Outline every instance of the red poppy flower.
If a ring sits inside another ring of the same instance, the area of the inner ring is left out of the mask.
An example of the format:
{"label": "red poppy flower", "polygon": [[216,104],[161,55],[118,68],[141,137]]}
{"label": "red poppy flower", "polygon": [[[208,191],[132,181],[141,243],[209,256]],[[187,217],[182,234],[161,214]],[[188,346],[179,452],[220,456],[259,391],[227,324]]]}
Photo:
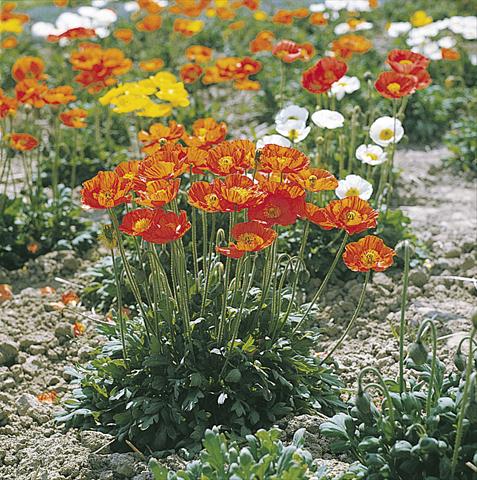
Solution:
{"label": "red poppy flower", "polygon": [[115,172],[105,171],[100,171],[96,176],[91,179],[84,182],[81,192],[83,204],[98,209],[103,209],[112,208],[123,203],[129,202],[129,197],[127,196],[129,189],[128,183],[119,177]]}
{"label": "red poppy flower", "polygon": [[304,154],[293,148],[284,147],[272,144],[267,144],[261,151],[258,168],[262,172],[268,173],[273,172],[284,174],[297,173],[301,170],[309,165],[309,159]]}
{"label": "red poppy flower", "polygon": [[172,119],[167,126],[159,123],[155,123],[150,126],[149,131],[141,131],[138,135],[139,140],[145,144],[142,151],[148,154],[151,154],[160,149],[167,143],[176,143],[183,135],[185,130],[183,126]]}
{"label": "red poppy flower", "polygon": [[262,223],[253,221],[236,224],[232,227],[231,234],[232,238],[237,242],[231,244],[227,247],[216,247],[217,252],[233,258],[239,258],[247,252],[253,252],[260,251],[270,246],[276,238],[277,234],[274,230],[263,225]]}
{"label": "red poppy flower", "polygon": [[215,185],[204,181],[193,182],[188,192],[188,203],[194,207],[204,211],[212,213],[224,211],[225,206],[224,199],[219,196],[219,192]]}
{"label": "red poppy flower", "polygon": [[347,71],[347,65],[341,61],[333,58],[325,57],[317,62],[317,64],[304,72],[302,76],[302,84],[305,89],[312,93],[318,94],[319,93],[323,93],[329,90],[332,84],[344,76]]}
{"label": "red poppy flower", "polygon": [[203,72],[202,67],[197,64],[189,63],[182,66],[180,70],[180,75],[183,82],[187,84],[191,84],[196,82],[199,79]]}
{"label": "red poppy flower", "polygon": [[197,174],[202,174],[207,168],[209,156],[209,152],[205,150],[195,147],[186,147],[186,154],[185,163],[189,166],[189,170],[192,170],[192,173]]}
{"label": "red poppy flower", "polygon": [[153,218],[152,226],[141,235],[148,242],[159,244],[165,244],[182,238],[187,231],[191,228],[191,224],[187,219],[186,212],[182,210],[179,215],[173,212],[168,212],[161,210],[156,210],[155,215]]}
{"label": "red poppy flower", "polygon": [[343,199],[332,201],[325,208],[320,208],[312,204],[306,204],[305,211],[306,217],[313,223],[318,224],[322,229],[329,230],[335,228],[343,229],[350,235],[359,233],[369,228],[375,228],[378,215],[378,212],[371,207],[367,201],[363,200],[357,196],[351,196]]}
{"label": "red poppy flower", "polygon": [[16,98],[19,102],[24,104],[28,104],[35,108],[41,108],[47,104],[44,98],[44,95],[48,90],[47,86],[43,83],[38,82],[36,79],[26,79],[19,82],[15,87]]}
{"label": "red poppy flower", "polygon": [[136,236],[140,236],[150,228],[151,228],[156,211],[149,209],[137,209],[127,213],[123,218],[119,229],[123,232],[129,235]]}
{"label": "red poppy flower", "polygon": [[255,147],[253,143],[247,140],[224,141],[208,151],[209,156],[206,168],[216,175],[225,176],[234,173],[240,172],[242,173],[252,167],[255,154]]}
{"label": "red poppy flower", "polygon": [[162,149],[158,150],[150,155],[142,162],[141,173],[144,178],[150,181],[164,179],[170,179],[178,177],[187,171],[188,166],[185,160],[187,154],[186,149],[178,145],[170,144],[165,144]]}
{"label": "red poppy flower", "polygon": [[276,44],[271,53],[286,63],[291,63],[297,60],[308,61],[312,57],[314,53],[314,49],[312,45],[308,43],[298,44],[292,41],[288,40],[282,40]]}
{"label": "red poppy flower", "polygon": [[192,147],[207,148],[223,141],[227,134],[227,125],[223,122],[218,122],[210,117],[195,120],[192,126],[192,130],[193,134],[191,135],[184,134],[182,138],[187,145]]}
{"label": "red poppy flower", "polygon": [[380,94],[386,98],[395,99],[409,95],[415,92],[416,88],[416,78],[411,75],[404,75],[392,71],[390,72],[382,72],[375,83],[375,88]]}
{"label": "red poppy flower", "polygon": [[59,117],[62,123],[68,127],[77,128],[82,128],[87,126],[87,124],[84,120],[87,118],[87,114],[86,110],[80,108],[76,108],[60,113]]}
{"label": "red poppy flower", "polygon": [[180,180],[156,180],[146,182],[146,187],[144,191],[142,190],[138,191],[139,196],[134,200],[140,205],[153,208],[161,207],[171,202],[175,197],[176,199],[179,190]]}
{"label": "red poppy flower", "polygon": [[115,167],[114,171],[118,176],[121,179],[128,185],[128,189],[135,190],[145,190],[146,186],[145,182],[140,175],[142,163],[141,161],[124,161]]}
{"label": "red poppy flower", "polygon": [[279,194],[273,194],[267,196],[265,200],[258,205],[254,207],[249,208],[248,213],[248,219],[259,221],[269,226],[280,225],[284,226],[294,224],[297,219],[299,208],[299,202],[293,201],[290,197]]}
{"label": "red poppy flower", "polygon": [[422,70],[424,70],[428,67],[430,60],[423,55],[407,50],[401,50],[395,49],[388,53],[387,62],[395,72],[408,75],[412,75]]}
{"label": "red poppy flower", "polygon": [[64,85],[48,90],[43,94],[43,98],[47,104],[56,105],[66,104],[75,100],[76,100],[76,97],[73,93],[73,88],[70,86]]}
{"label": "red poppy flower", "polygon": [[10,136],[10,145],[13,149],[21,151],[28,151],[33,149],[37,147],[39,143],[37,139],[30,134],[22,133],[12,133]]}
{"label": "red poppy flower", "polygon": [[4,118],[9,115],[15,115],[18,105],[17,99],[6,96],[0,87],[0,118]]}
{"label": "red poppy flower", "polygon": [[432,83],[432,79],[429,74],[427,70],[421,70],[412,75],[415,79],[417,83],[416,84],[416,89],[418,90],[422,90],[426,88]]}
{"label": "red poppy flower", "polygon": [[77,28],[72,28],[64,32],[59,35],[48,35],[47,40],[51,42],[57,42],[61,39],[67,39],[71,40],[76,39],[84,39],[96,37],[96,33],[94,29],[92,29],[81,27],[75,27]]}
{"label": "red poppy flower", "polygon": [[273,51],[273,43],[272,41],[276,38],[273,32],[265,30],[258,33],[255,38],[250,42],[249,46],[251,53],[256,53],[262,51]]}
{"label": "red poppy flower", "polygon": [[381,238],[371,235],[369,235],[355,242],[352,242],[346,245],[343,255],[343,259],[348,268],[353,271],[367,272],[370,270],[380,272],[384,271],[393,264],[393,256],[397,255],[394,250],[386,246]]}
{"label": "red poppy flower", "polygon": [[208,47],[200,45],[192,45],[186,49],[186,57],[191,61],[199,63],[206,63],[212,58],[213,50]]}
{"label": "red poppy flower", "polygon": [[253,180],[244,175],[237,173],[227,176],[224,180],[216,179],[214,183],[218,196],[224,200],[222,204],[223,211],[238,211],[255,206],[263,200],[265,195],[258,187]]}
{"label": "red poppy flower", "polygon": [[326,170],[317,168],[306,168],[295,174],[290,175],[290,178],[299,184],[303,188],[308,191],[313,192],[328,190],[335,190],[338,186],[338,182],[334,175]]}

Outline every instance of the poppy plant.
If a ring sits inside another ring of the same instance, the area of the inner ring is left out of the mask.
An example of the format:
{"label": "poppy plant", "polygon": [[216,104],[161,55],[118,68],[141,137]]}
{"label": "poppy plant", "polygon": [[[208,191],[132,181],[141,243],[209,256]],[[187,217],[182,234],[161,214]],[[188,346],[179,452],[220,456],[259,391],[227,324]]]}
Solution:
{"label": "poppy plant", "polygon": [[10,145],[13,149],[21,151],[28,151],[36,148],[39,144],[38,140],[33,136],[29,134],[23,133],[12,133],[10,136]]}
{"label": "poppy plant", "polygon": [[310,43],[298,44],[292,41],[288,40],[282,40],[273,47],[272,54],[281,60],[286,63],[291,63],[297,60],[307,61],[313,56],[314,52],[314,48]]}
{"label": "poppy plant", "polygon": [[145,144],[142,151],[148,154],[154,153],[157,150],[162,148],[166,143],[177,143],[180,138],[184,135],[185,130],[183,125],[179,124],[172,119],[167,126],[160,123],[155,123],[150,126],[148,131],[143,131],[139,132],[138,137],[141,142]]}
{"label": "poppy plant", "polygon": [[308,91],[315,94],[323,93],[331,89],[332,84],[334,83],[344,76],[347,71],[347,65],[342,61],[326,57],[321,59],[312,67],[304,72],[302,76],[302,86]]}
{"label": "poppy plant", "polygon": [[228,247],[224,247],[216,246],[216,251],[221,254],[235,258],[239,258],[248,252],[256,252],[264,249],[270,246],[277,237],[277,233],[272,229],[259,222],[251,221],[233,225],[231,231],[231,235],[235,242],[236,243],[230,243]]}
{"label": "poppy plant", "polygon": [[44,73],[45,65],[42,59],[38,57],[28,56],[18,58],[12,67],[12,76],[16,82],[19,82],[28,79],[42,80],[46,78],[46,76]]}
{"label": "poppy plant", "polygon": [[210,117],[199,119],[192,124],[192,135],[184,134],[182,139],[187,145],[202,148],[207,148],[213,145],[218,144],[224,140],[227,134],[227,125],[223,122],[218,122]]}
{"label": "poppy plant", "polygon": [[313,204],[307,203],[305,208],[306,216],[311,222],[316,224],[326,230],[337,228],[345,230],[350,235],[357,234],[367,229],[376,227],[379,212],[373,209],[368,202],[356,196],[351,196],[343,199],[332,201],[325,208],[320,208]]}
{"label": "poppy plant", "polygon": [[386,98],[393,99],[401,98],[409,95],[415,92],[416,88],[416,78],[411,75],[404,75],[393,71],[389,72],[382,72],[375,83],[375,88],[380,94]]}
{"label": "poppy plant", "polygon": [[205,63],[209,62],[212,57],[213,51],[211,48],[201,45],[192,45],[186,49],[185,53],[188,60],[199,63]]}
{"label": "poppy plant", "polygon": [[139,63],[139,67],[142,71],[147,72],[154,72],[161,69],[164,65],[164,61],[160,58],[152,58],[152,59],[140,61]]}
{"label": "poppy plant", "polygon": [[129,202],[130,198],[127,195],[129,191],[128,182],[118,176],[115,172],[105,171],[100,171],[96,176],[84,182],[81,192],[83,204],[92,208],[99,209],[107,209],[112,208],[121,204]]}
{"label": "poppy plant", "polygon": [[308,157],[299,151],[293,148],[282,147],[277,145],[269,144],[264,146],[259,157],[258,168],[261,172],[267,173],[276,172],[274,173],[287,174],[296,173],[309,166],[309,161]]}
{"label": "poppy plant", "polygon": [[203,72],[203,70],[201,66],[197,64],[190,63],[182,66],[180,70],[180,76],[183,82],[187,84],[191,84],[196,82],[199,79]]}
{"label": "poppy plant", "polygon": [[384,271],[393,264],[393,258],[397,253],[391,248],[387,247],[382,239],[373,235],[369,235],[355,242],[352,242],[346,245],[343,259],[347,267],[353,271],[367,272],[371,270],[378,272]]}
{"label": "poppy plant", "polygon": [[0,117],[1,119],[5,118],[9,115],[15,115],[18,105],[17,99],[6,96],[0,87]]}

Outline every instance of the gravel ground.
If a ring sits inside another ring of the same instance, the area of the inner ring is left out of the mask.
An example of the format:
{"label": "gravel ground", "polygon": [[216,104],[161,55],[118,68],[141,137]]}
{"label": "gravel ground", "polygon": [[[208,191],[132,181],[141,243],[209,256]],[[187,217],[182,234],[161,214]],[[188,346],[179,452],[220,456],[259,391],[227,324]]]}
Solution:
{"label": "gravel ground", "polygon": [[[37,400],[36,395],[53,390],[62,396],[71,388],[65,367],[86,360],[89,352],[103,340],[95,331],[94,323],[99,318],[79,306],[62,307],[60,296],[68,290],[78,290],[78,276],[90,262],[80,261],[70,252],[56,252],[44,256],[30,263],[22,270],[8,273],[0,271],[0,282],[12,285],[14,297],[0,305],[0,480],[108,480],[123,479],[144,480],[148,478],[144,461],[135,453],[113,453],[108,449],[113,438],[97,432],[62,431],[52,418],[57,407]],[[475,243],[477,202],[475,184],[440,169],[440,160],[448,153],[444,150],[433,150],[428,152],[414,151],[400,152],[397,165],[402,168],[400,187],[401,204],[412,220],[416,235],[427,248],[429,258],[411,272],[407,321],[411,331],[424,319],[430,317],[438,320],[441,355],[448,359],[457,341],[469,328],[469,317],[476,303],[476,285],[473,281],[457,280],[450,277],[477,278]],[[397,365],[397,344],[391,328],[398,326],[401,278],[398,270],[387,273],[376,274],[369,286],[362,317],[358,319],[347,340],[335,357],[349,388],[353,387],[358,370],[367,365],[376,365],[386,373],[395,373]],[[361,286],[362,278],[334,287],[325,296],[325,305],[318,319],[324,332],[323,351],[327,350],[336,340],[354,309]],[[307,446],[319,461],[337,473],[347,468],[346,459],[334,457],[329,453],[326,440],[320,437],[318,426],[324,419],[318,416],[298,416],[283,425],[288,436],[303,425],[307,430]],[[86,329],[82,335],[74,336],[74,322],[83,324]],[[55,292],[40,291],[47,286],[55,288]],[[72,283],[57,281],[58,277]]]}

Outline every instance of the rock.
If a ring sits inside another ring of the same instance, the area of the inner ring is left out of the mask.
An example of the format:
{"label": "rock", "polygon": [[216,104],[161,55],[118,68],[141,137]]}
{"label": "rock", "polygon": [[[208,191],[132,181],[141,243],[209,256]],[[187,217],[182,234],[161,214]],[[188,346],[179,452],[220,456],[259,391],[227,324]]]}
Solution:
{"label": "rock", "polygon": [[309,415],[299,415],[290,419],[285,429],[285,433],[288,439],[291,439],[296,431],[301,428],[305,428],[306,432],[305,437],[305,448],[310,451],[310,452],[314,458],[319,458],[323,456],[323,453],[329,450],[329,441],[323,437],[320,432],[320,426],[325,420],[321,417]]}
{"label": "rock", "polygon": [[373,284],[379,285],[389,291],[393,291],[393,281],[390,277],[385,274],[381,272],[378,272],[374,274],[373,279]]}
{"label": "rock", "polygon": [[41,424],[46,423],[49,419],[48,408],[44,405],[34,396],[30,394],[25,393],[18,397],[16,401],[17,412],[20,417],[27,416],[31,418]]}
{"label": "rock", "polygon": [[63,266],[61,270],[63,272],[76,272],[79,268],[81,264],[81,262],[73,255],[75,254],[68,254],[63,260]]}
{"label": "rock", "polygon": [[112,469],[116,474],[121,475],[127,478],[132,477],[135,473],[135,459],[133,454],[129,453],[112,453],[110,460],[110,464]]}
{"label": "rock", "polygon": [[73,336],[73,332],[72,325],[66,322],[62,322],[57,325],[57,326],[55,330],[55,336],[58,338],[72,338]]}
{"label": "rock", "polygon": [[16,361],[19,350],[18,344],[11,338],[4,334],[0,334],[0,366],[5,365],[11,365],[17,362]]}
{"label": "rock", "polygon": [[25,335],[20,338],[20,346],[22,349],[26,349],[33,345],[44,345],[52,342],[55,338],[52,332],[48,331],[40,332],[35,332]]}
{"label": "rock", "polygon": [[80,433],[80,440],[83,446],[94,452],[101,450],[97,453],[105,454],[103,453],[109,453],[109,446],[114,439],[114,437],[110,435],[101,432],[95,431],[89,431],[87,430]]}
{"label": "rock", "polygon": [[27,374],[32,376],[32,377],[36,375],[39,369],[42,365],[41,359],[37,356],[30,356],[22,366],[23,371]]}
{"label": "rock", "polygon": [[461,248],[451,248],[445,252],[445,257],[448,258],[456,258],[460,257],[461,253],[462,253],[460,249]]}
{"label": "rock", "polygon": [[429,276],[424,270],[420,269],[415,269],[417,270],[412,270],[409,274],[409,280],[410,284],[415,286],[421,288],[425,286],[429,279]]}

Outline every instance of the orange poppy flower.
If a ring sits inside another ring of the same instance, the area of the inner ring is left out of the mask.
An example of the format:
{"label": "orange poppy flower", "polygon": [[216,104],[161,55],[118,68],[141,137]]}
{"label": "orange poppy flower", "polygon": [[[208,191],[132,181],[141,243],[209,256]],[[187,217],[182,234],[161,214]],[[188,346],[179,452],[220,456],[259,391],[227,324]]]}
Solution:
{"label": "orange poppy flower", "polygon": [[383,97],[393,99],[401,98],[409,95],[415,92],[416,88],[416,80],[414,76],[400,74],[392,71],[390,72],[382,72],[375,83],[375,88]]}
{"label": "orange poppy flower", "polygon": [[273,195],[271,194],[281,195],[291,199],[299,201],[302,204],[306,196],[306,192],[299,184],[289,180],[288,178],[283,179],[282,175],[274,173],[266,175],[258,173],[254,176],[259,185],[260,189],[268,194]]}
{"label": "orange poppy flower", "polygon": [[73,325],[73,335],[76,337],[83,335],[86,330],[86,328],[84,324],[80,322],[76,321],[75,321]]}
{"label": "orange poppy flower", "polygon": [[328,21],[324,13],[320,12],[316,12],[311,15],[309,20],[310,24],[323,26],[328,24]]}
{"label": "orange poppy flower", "polygon": [[432,82],[430,75],[427,70],[420,70],[420,71],[412,75],[411,76],[415,79],[416,83],[416,89],[418,90],[422,90],[428,87]]}
{"label": "orange poppy flower", "polygon": [[70,305],[75,306],[79,303],[80,299],[80,298],[77,293],[71,290],[68,290],[61,295],[61,302],[65,305]]}
{"label": "orange poppy flower", "polygon": [[146,187],[145,191],[138,191],[139,197],[135,199],[136,203],[143,206],[153,208],[161,207],[171,202],[175,197],[176,199],[179,190],[180,180],[155,180],[146,182]]}
{"label": "orange poppy flower", "polygon": [[185,52],[186,56],[190,61],[200,63],[206,63],[210,61],[212,57],[213,51],[211,48],[205,46],[199,45],[193,45],[188,47]]}
{"label": "orange poppy flower", "polygon": [[77,27],[68,30],[64,32],[59,35],[48,35],[47,40],[51,42],[57,42],[62,39],[74,40],[75,39],[84,39],[96,37],[96,33],[94,29],[92,29],[81,27]]}
{"label": "orange poppy flower", "polygon": [[6,284],[0,284],[0,303],[10,300],[13,298],[13,294],[10,285]]}
{"label": "orange poppy flower", "polygon": [[112,208],[123,203],[127,203],[130,199],[127,195],[129,191],[129,187],[128,182],[118,176],[115,172],[107,171],[100,171],[96,176],[84,182],[81,192],[83,204],[96,209],[103,209]]}
{"label": "orange poppy flower", "polygon": [[394,71],[401,74],[411,75],[418,73],[418,72],[427,68],[430,62],[428,58],[423,55],[407,50],[400,50],[396,49],[389,52],[388,56],[386,61]]}
{"label": "orange poppy flower", "polygon": [[180,75],[183,82],[187,84],[191,84],[196,82],[200,77],[202,75],[203,71],[201,66],[197,64],[190,63],[182,66],[180,70]]}
{"label": "orange poppy flower", "polygon": [[317,168],[306,168],[295,174],[290,175],[290,178],[298,183],[303,188],[308,191],[313,192],[328,190],[335,190],[338,186],[338,182],[334,175],[326,170]]}
{"label": "orange poppy flower", "polygon": [[42,59],[38,57],[28,56],[17,59],[12,67],[12,76],[16,82],[20,82],[24,80],[29,79],[41,80],[46,78],[46,75],[44,73],[45,65]]}
{"label": "orange poppy flower", "polygon": [[369,40],[363,36],[354,34],[348,34],[340,37],[336,40],[332,42],[332,50],[338,58],[345,59],[349,59],[355,54],[364,54],[372,48],[372,44],[370,40]]}
{"label": "orange poppy flower", "polygon": [[149,72],[154,72],[161,69],[164,65],[164,61],[160,58],[152,58],[152,59],[140,61],[139,63],[139,67],[142,71]]}
{"label": "orange poppy flower", "polygon": [[292,11],[288,10],[278,10],[274,15],[272,19],[273,24],[274,23],[288,25],[292,24],[293,20],[293,15]]}
{"label": "orange poppy flower", "polygon": [[129,43],[133,40],[134,34],[132,30],[128,28],[118,28],[120,29],[116,29],[113,33],[113,36],[117,39],[125,43]]}
{"label": "orange poppy flower", "polygon": [[23,24],[29,22],[29,16],[23,13],[17,13],[13,11],[16,7],[16,2],[2,2],[0,10],[0,20],[5,21],[11,19],[16,19]]}
{"label": "orange poppy flower", "polygon": [[234,76],[235,79],[244,79],[251,75],[253,75],[257,73],[261,70],[262,66],[261,62],[260,62],[249,57],[244,57],[238,62],[236,70]]}
{"label": "orange poppy flower", "polygon": [[165,144],[162,149],[156,151],[147,157],[141,164],[141,174],[145,180],[150,181],[155,180],[170,179],[178,177],[187,171],[188,166],[185,160],[187,153],[185,149],[181,146],[172,144]]}
{"label": "orange poppy flower", "polygon": [[458,50],[450,48],[441,48],[441,53],[443,61],[444,60],[451,61],[455,61],[460,60],[461,56]]}
{"label": "orange poppy flower", "polygon": [[174,4],[169,8],[169,12],[176,14],[182,14],[191,17],[195,17],[199,16],[202,12],[209,4],[211,0],[175,0]]}
{"label": "orange poppy flower", "polygon": [[179,124],[175,121],[171,120],[168,126],[159,123],[155,123],[150,126],[149,131],[141,131],[138,135],[139,140],[145,144],[142,151],[148,154],[151,154],[161,148],[167,143],[176,143],[183,136],[185,131],[183,125]]}
{"label": "orange poppy flower", "polygon": [[235,242],[236,243],[230,243],[228,247],[216,247],[217,252],[233,258],[239,258],[247,252],[255,252],[260,251],[270,246],[277,237],[277,233],[271,228],[264,226],[262,223],[254,221],[248,221],[250,222],[239,223],[233,226],[231,230],[231,235]]}
{"label": "orange poppy flower", "polygon": [[121,50],[116,48],[104,49],[99,45],[91,43],[81,43],[77,51],[72,52],[70,59],[74,69],[81,72],[75,77],[75,81],[88,88],[89,93],[94,93],[98,92],[104,88],[113,85],[117,82],[116,76],[121,75],[129,71],[132,65],[132,61],[126,58]]}
{"label": "orange poppy flower", "polygon": [[47,392],[41,393],[36,396],[37,400],[43,403],[52,404],[56,403],[58,396],[58,395],[56,391],[49,391],[51,392]]}
{"label": "orange poppy flower", "polygon": [[269,173],[273,172],[283,174],[297,173],[301,170],[309,165],[309,159],[304,154],[293,148],[284,147],[272,144],[267,144],[261,151],[258,168],[262,172]]}
{"label": "orange poppy flower", "polygon": [[145,183],[142,179],[140,173],[141,173],[142,161],[124,161],[115,167],[114,171],[118,176],[125,184],[127,189],[138,190],[145,190]]}
{"label": "orange poppy flower", "polygon": [[325,208],[320,208],[315,205],[307,203],[305,209],[305,215],[311,222],[317,224],[323,229],[328,230],[335,228],[343,229],[350,235],[359,233],[369,228],[375,228],[378,215],[378,212],[371,207],[367,201],[363,200],[357,196],[351,196],[343,199],[332,201]]}
{"label": "orange poppy flower", "polygon": [[163,8],[157,3],[153,0],[139,0],[138,3],[140,8],[146,11],[151,14],[159,13]]}
{"label": "orange poppy flower", "polygon": [[60,7],[64,7],[68,5],[69,1],[70,0],[54,0],[54,2],[55,6]]}
{"label": "orange poppy flower", "polygon": [[79,108],[68,110],[60,113],[59,117],[61,122],[65,125],[69,127],[76,128],[82,128],[87,126],[87,123],[84,121],[87,117],[87,111],[83,109]]}
{"label": "orange poppy flower", "polygon": [[156,210],[146,209],[137,209],[126,213],[123,218],[122,222],[119,228],[121,231],[129,235],[136,236],[141,236],[145,232],[152,226],[154,217],[156,214]]}
{"label": "orange poppy flower", "polygon": [[10,145],[13,149],[21,151],[29,151],[35,148],[39,145],[39,141],[33,136],[29,134],[23,133],[12,133],[10,136]]}
{"label": "orange poppy flower", "polygon": [[298,8],[290,11],[291,15],[295,18],[299,18],[300,19],[305,18],[310,14],[310,10],[308,8],[302,7],[303,8]]}
{"label": "orange poppy flower", "polygon": [[332,58],[326,57],[319,60],[316,65],[305,71],[302,76],[302,84],[305,89],[312,93],[318,94],[323,93],[329,90],[332,84],[344,76],[347,71],[347,65],[342,61]]}
{"label": "orange poppy flower", "polygon": [[260,82],[246,78],[239,80],[235,81],[233,85],[235,89],[245,91],[258,91],[262,88]]}
{"label": "orange poppy flower", "polygon": [[21,103],[28,104],[35,108],[41,108],[46,105],[44,94],[49,90],[45,84],[41,83],[34,79],[27,79],[17,83],[15,87],[16,99]]}
{"label": "orange poppy flower", "polygon": [[280,194],[271,194],[266,197],[265,200],[256,206],[249,208],[248,213],[249,220],[255,220],[266,224],[267,226],[280,225],[284,226],[293,224],[296,222],[298,214],[301,210],[302,206],[300,201],[303,197],[293,200],[288,196]]}
{"label": "orange poppy flower", "polygon": [[14,115],[17,109],[18,103],[16,99],[4,95],[3,91],[0,87],[0,118],[4,118],[9,115]]}
{"label": "orange poppy flower", "polygon": [[146,32],[150,32],[155,31],[161,28],[162,24],[162,16],[155,14],[149,14],[136,24],[136,28],[140,31]]}
{"label": "orange poppy flower", "polygon": [[258,186],[253,180],[246,176],[235,172],[234,174],[228,175],[224,180],[216,179],[214,183],[218,196],[224,200],[222,204],[222,211],[238,211],[255,206],[263,200],[266,194],[260,190]]}
{"label": "orange poppy flower", "polygon": [[223,142],[208,151],[209,155],[207,165],[207,169],[216,175],[225,176],[238,172],[242,173],[252,167],[255,155],[255,147],[253,143],[247,140],[236,140]]}
{"label": "orange poppy flower", "polygon": [[187,219],[186,212],[182,210],[179,215],[173,212],[166,212],[162,210],[156,210],[156,214],[153,218],[153,225],[141,235],[143,239],[151,243],[162,244],[168,243],[182,238],[187,231],[191,228],[191,224]]}
{"label": "orange poppy flower", "polygon": [[272,54],[286,63],[291,63],[297,60],[307,61],[313,56],[314,52],[314,48],[310,43],[298,44],[292,41],[288,40],[282,40],[276,44],[272,51]]}
{"label": "orange poppy flower", "polygon": [[198,33],[202,30],[204,26],[204,22],[200,20],[190,20],[182,18],[176,18],[173,25],[173,29],[174,31],[183,35],[187,37],[190,37]]}
{"label": "orange poppy flower", "polygon": [[191,135],[184,134],[182,138],[187,145],[202,148],[208,148],[223,141],[227,134],[227,125],[223,122],[218,122],[210,117],[199,119],[192,124],[192,130],[193,134]]}
{"label": "orange poppy flower", "polygon": [[59,105],[66,104],[75,100],[76,100],[76,96],[73,93],[73,87],[65,85],[48,90],[44,93],[43,97],[46,102],[51,105]]}
{"label": "orange poppy flower", "polygon": [[384,244],[383,240],[373,235],[369,235],[355,242],[352,242],[346,245],[343,255],[343,259],[347,267],[353,271],[367,272],[371,270],[379,272],[384,271],[393,264],[393,257],[397,254],[394,250],[388,247]]}
{"label": "orange poppy flower", "polygon": [[249,44],[250,52],[255,53],[262,51],[273,51],[273,40],[276,38],[273,32],[265,30],[258,33],[255,38]]}
{"label": "orange poppy flower", "polygon": [[200,174],[204,172],[207,168],[208,161],[209,155],[208,151],[195,147],[186,147],[186,156],[185,161],[189,166],[189,170],[192,170],[192,173],[196,174]]}
{"label": "orange poppy flower", "polygon": [[225,204],[224,199],[219,196],[219,192],[216,185],[203,181],[198,182],[194,182],[189,189],[188,194],[188,202],[191,206],[210,213],[222,212],[225,208]]}
{"label": "orange poppy flower", "polygon": [[15,48],[18,44],[18,41],[16,37],[14,36],[9,36],[5,38],[4,38],[1,43],[1,47],[4,49],[11,49]]}

